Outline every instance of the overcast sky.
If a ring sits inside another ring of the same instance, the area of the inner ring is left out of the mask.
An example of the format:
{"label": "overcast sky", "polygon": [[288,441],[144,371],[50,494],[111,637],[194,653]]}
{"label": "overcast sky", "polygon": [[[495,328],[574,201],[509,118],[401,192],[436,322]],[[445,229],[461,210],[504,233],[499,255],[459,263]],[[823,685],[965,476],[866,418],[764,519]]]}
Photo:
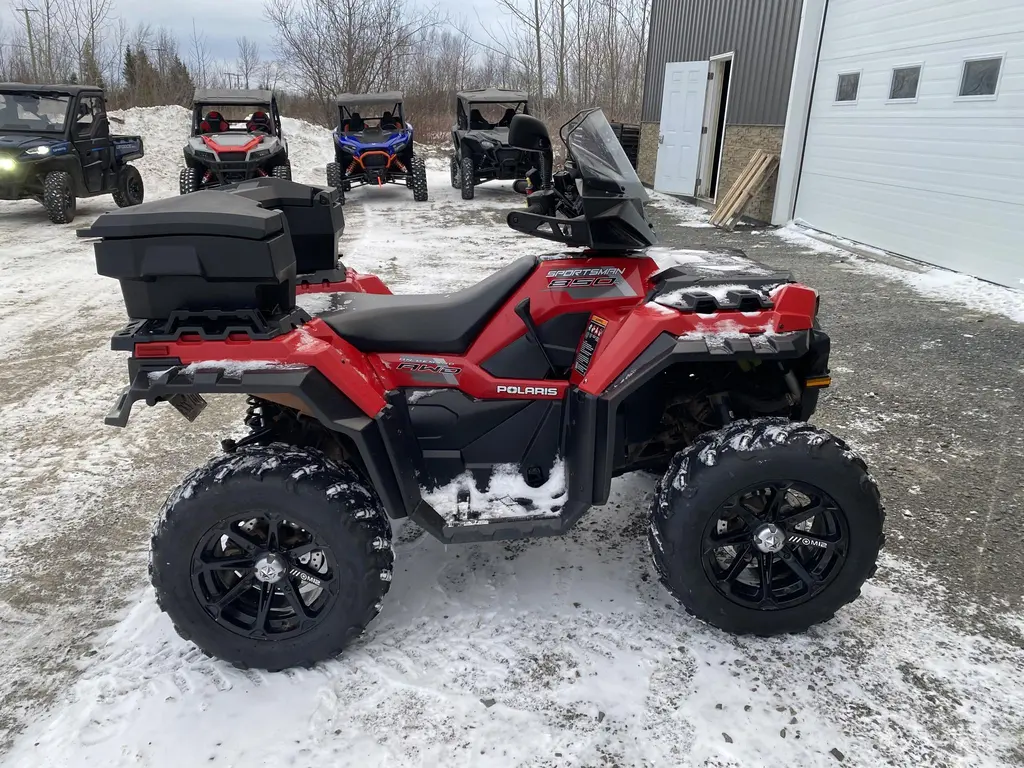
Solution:
{"label": "overcast sky", "polygon": [[[186,56],[194,18],[197,27],[204,33],[216,58],[234,60],[236,53],[236,38],[244,35],[259,42],[263,56],[268,58],[273,56],[272,28],[263,20],[261,0],[148,0],[116,0],[116,14],[121,16],[132,26],[142,22],[171,29],[179,38],[182,56]],[[465,19],[469,23],[476,25],[477,15],[487,23],[499,22],[502,17],[495,0],[436,0],[441,12]],[[429,5],[431,0],[408,0],[411,5]]]}

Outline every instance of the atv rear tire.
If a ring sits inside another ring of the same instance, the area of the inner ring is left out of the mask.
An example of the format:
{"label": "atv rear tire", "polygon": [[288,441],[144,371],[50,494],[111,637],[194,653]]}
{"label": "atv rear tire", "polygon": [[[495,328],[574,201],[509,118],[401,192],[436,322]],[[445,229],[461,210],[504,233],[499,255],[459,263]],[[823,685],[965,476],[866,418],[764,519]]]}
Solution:
{"label": "atv rear tire", "polygon": [[287,180],[291,180],[292,177],[290,164],[285,164],[283,165],[274,166],[271,171],[271,175],[275,178]]}
{"label": "atv rear tire", "polygon": [[180,170],[179,179],[179,194],[184,195],[199,191],[201,178],[198,169],[192,168],[184,168]]}
{"label": "atv rear tire", "polygon": [[465,200],[473,200],[475,192],[475,169],[472,157],[464,157],[461,162],[461,188],[462,192],[461,197]]}
{"label": "atv rear tire", "polygon": [[450,163],[451,185],[453,189],[461,189],[461,168],[458,160],[453,154],[450,158]]}
{"label": "atv rear tire", "polygon": [[772,418],[736,422],[718,431],[707,433],[675,456],[656,490],[650,513],[649,539],[656,568],[667,589],[696,617],[731,633],[766,636],[798,632],[831,618],[838,609],[858,598],[862,584],[875,573],[877,556],[884,543],[884,511],[877,487],[859,456],[834,435],[805,423]]}
{"label": "atv rear tire", "polygon": [[413,156],[411,163],[411,177],[414,201],[419,202],[424,202],[428,200],[428,193],[426,171],[424,160],[418,156]]}
{"label": "atv rear tire", "polygon": [[123,208],[138,205],[144,202],[145,191],[143,180],[140,173],[136,167],[127,164],[122,170],[119,176],[117,186],[112,194],[114,201],[118,207]]}
{"label": "atv rear tire", "polygon": [[355,639],[378,613],[392,577],[391,529],[378,497],[357,472],[347,465],[335,463],[320,451],[277,443],[265,446],[248,446],[218,457],[190,474],[169,497],[153,534],[150,572],[159,605],[170,617],[178,633],[206,653],[245,668],[252,667],[273,671],[312,664],[334,657]]}
{"label": "atv rear tire", "polygon": [[72,178],[69,173],[62,171],[52,171],[46,175],[44,180],[43,203],[50,221],[56,224],[66,224],[72,222],[76,215],[77,205]]}

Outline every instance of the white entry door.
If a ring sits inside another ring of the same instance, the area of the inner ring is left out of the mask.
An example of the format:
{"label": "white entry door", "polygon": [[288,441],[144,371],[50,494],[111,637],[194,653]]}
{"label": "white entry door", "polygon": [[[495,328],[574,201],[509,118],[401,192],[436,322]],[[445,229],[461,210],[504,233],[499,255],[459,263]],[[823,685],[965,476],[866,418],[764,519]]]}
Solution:
{"label": "white entry door", "polygon": [[709,65],[709,61],[666,63],[658,152],[655,174],[655,190],[663,192],[690,196],[694,195],[698,170]]}

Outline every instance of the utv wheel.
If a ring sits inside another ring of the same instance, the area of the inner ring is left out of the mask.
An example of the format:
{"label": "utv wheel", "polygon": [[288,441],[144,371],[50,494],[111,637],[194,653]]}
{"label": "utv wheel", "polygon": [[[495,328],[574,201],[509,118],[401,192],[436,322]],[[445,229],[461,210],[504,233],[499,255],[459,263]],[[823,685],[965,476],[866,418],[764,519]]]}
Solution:
{"label": "utv wheel", "polygon": [[291,180],[291,168],[289,164],[274,166],[271,171],[271,175],[275,178],[287,180]]}
{"label": "utv wheel", "polygon": [[453,189],[461,189],[461,167],[457,158],[453,154],[450,158],[450,163],[451,185]]}
{"label": "utv wheel", "polygon": [[142,204],[144,200],[144,184],[140,173],[136,167],[128,165],[122,171],[119,177],[117,187],[112,194],[114,201],[118,207],[123,208]]}
{"label": "utv wheel", "polygon": [[180,170],[179,179],[179,194],[184,195],[199,191],[201,183],[201,178],[198,170],[194,168],[184,168]]}
{"label": "utv wheel", "polygon": [[52,171],[46,175],[44,180],[43,203],[49,218],[54,224],[68,224],[76,217],[77,202],[74,192],[73,181],[69,173],[62,171]]}
{"label": "utv wheel", "polygon": [[327,164],[326,170],[327,182],[328,186],[338,190],[339,192],[343,192],[343,175],[341,165],[335,161]]}
{"label": "utv wheel", "polygon": [[513,183],[513,191],[519,194],[527,194],[529,181],[526,179],[516,179]]}
{"label": "utv wheel", "polygon": [[426,171],[424,160],[418,156],[413,156],[411,163],[411,176],[414,201],[419,202],[424,202],[428,200],[428,193]]}
{"label": "utv wheel", "polygon": [[831,618],[837,610],[857,598],[863,583],[875,573],[877,555],[883,543],[884,511],[877,488],[863,461],[838,438],[808,424],[775,419],[736,422],[723,429],[703,435],[695,444],[676,455],[659,484],[651,507],[649,536],[654,562],[663,583],[692,615],[724,630],[739,634],[771,635],[799,632]]}
{"label": "utv wheel", "polygon": [[274,444],[267,446],[247,446],[217,458],[190,474],[170,496],[153,536],[150,573],[160,607],[168,613],[178,633],[207,653],[242,667],[254,667],[272,671],[308,665],[339,655],[378,613],[392,577],[391,529],[376,494],[350,466],[335,463],[316,449]]}
{"label": "utv wheel", "polygon": [[473,160],[470,156],[462,159],[461,164],[461,181],[462,199],[466,200],[470,200],[474,198],[475,188],[475,170]]}

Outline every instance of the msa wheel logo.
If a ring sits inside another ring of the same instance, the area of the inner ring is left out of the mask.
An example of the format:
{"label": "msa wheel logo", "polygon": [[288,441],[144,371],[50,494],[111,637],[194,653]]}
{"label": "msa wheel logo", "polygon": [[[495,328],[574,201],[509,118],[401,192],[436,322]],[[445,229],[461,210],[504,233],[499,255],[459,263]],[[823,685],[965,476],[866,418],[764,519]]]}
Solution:
{"label": "msa wheel logo", "polygon": [[405,370],[419,373],[442,374],[449,374],[454,375],[460,373],[462,369],[458,367],[432,363],[403,362],[398,365],[398,370]]}
{"label": "msa wheel logo", "polygon": [[825,549],[828,549],[828,543],[820,540],[797,535],[791,535],[788,539],[788,543],[800,546],[807,546]]}
{"label": "msa wheel logo", "polygon": [[317,587],[322,587],[322,581],[298,569],[293,568],[290,572],[290,575],[301,580],[302,581],[313,585]]}
{"label": "msa wheel logo", "polygon": [[510,394],[523,395],[546,396],[553,397],[558,396],[558,389],[554,387],[522,387],[513,385],[511,386],[499,385],[496,389],[497,394]]}

